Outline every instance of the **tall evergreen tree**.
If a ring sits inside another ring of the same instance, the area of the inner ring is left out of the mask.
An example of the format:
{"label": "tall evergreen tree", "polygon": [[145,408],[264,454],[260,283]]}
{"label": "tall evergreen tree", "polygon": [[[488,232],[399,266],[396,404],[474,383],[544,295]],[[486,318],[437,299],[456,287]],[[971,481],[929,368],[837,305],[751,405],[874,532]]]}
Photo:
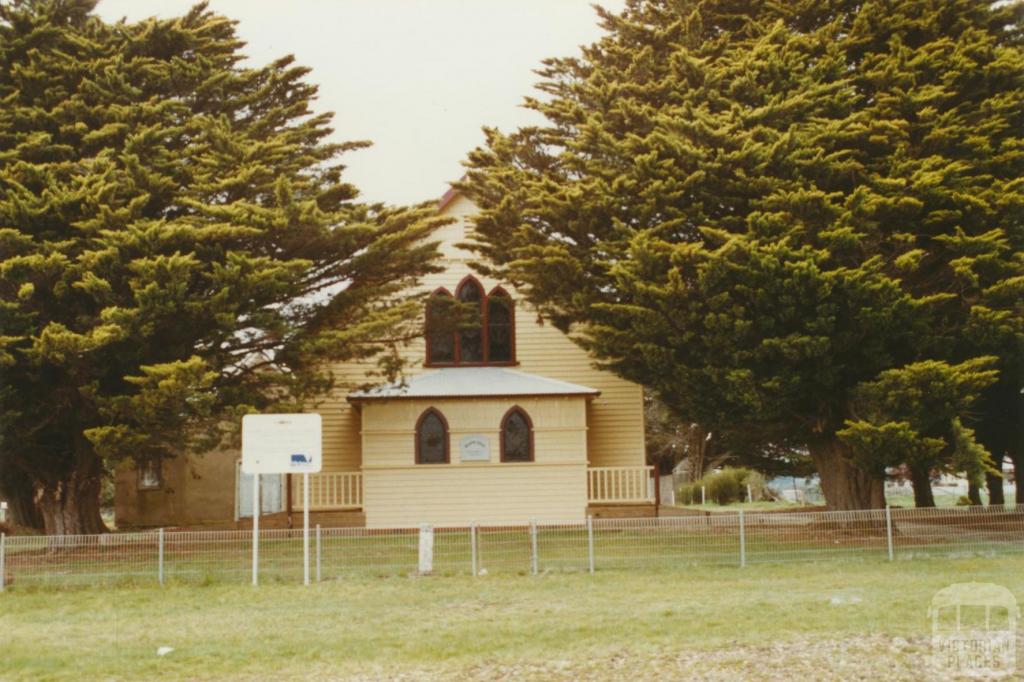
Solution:
{"label": "tall evergreen tree", "polygon": [[435,248],[427,240],[438,222],[428,209],[400,210],[356,202],[357,191],[342,179],[341,153],[364,145],[331,143],[330,115],[311,111],[317,89],[289,56],[262,67],[246,67],[233,22],[199,5],[179,19],[107,24],[93,14],[94,0],[28,0],[0,3],[0,364],[4,382],[0,395],[0,487],[24,509],[37,510],[49,533],[102,531],[98,500],[102,478],[121,460],[143,461],[211,447],[224,436],[219,426],[250,410],[296,409],[331,385],[327,362],[375,354],[389,344],[412,335],[417,306],[399,293],[430,268]]}
{"label": "tall evergreen tree", "polygon": [[[855,450],[861,443],[837,435],[855,419],[854,405],[884,373],[891,388],[913,386],[916,362],[945,361],[951,366],[994,355],[1005,394],[1020,390],[1019,355],[1024,332],[1024,70],[1022,4],[970,0],[800,0],[790,3],[725,0],[629,0],[621,16],[599,10],[606,35],[578,57],[545,61],[539,98],[526,100],[548,123],[505,134],[489,129],[486,145],[471,154],[464,188],[482,207],[475,245],[546,314],[617,372],[654,389],[662,400],[712,430],[745,433],[766,443],[808,448],[832,508],[860,508],[882,505],[884,464]],[[939,453],[969,453],[978,460],[967,467],[976,477],[987,463],[983,448],[954,446],[972,414],[951,415]],[[966,364],[967,383],[984,384],[987,370]]]}

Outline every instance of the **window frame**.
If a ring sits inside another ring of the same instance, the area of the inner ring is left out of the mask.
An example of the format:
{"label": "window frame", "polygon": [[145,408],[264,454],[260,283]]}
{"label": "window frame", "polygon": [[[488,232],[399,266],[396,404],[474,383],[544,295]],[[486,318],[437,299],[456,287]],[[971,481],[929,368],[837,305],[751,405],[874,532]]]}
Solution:
{"label": "window frame", "polygon": [[[163,463],[161,459],[151,459],[136,463],[137,490],[141,491],[146,491],[159,490],[163,488],[165,483],[163,471]],[[153,472],[155,476],[156,482],[151,484],[144,483],[148,467],[153,467]]]}
{"label": "window frame", "polygon": [[[531,418],[526,410],[518,405],[514,405],[507,410],[502,419],[500,424],[499,451],[499,460],[501,463],[518,464],[536,463],[535,443],[534,438],[534,425]],[[506,459],[506,426],[509,419],[513,414],[517,414],[521,415],[525,422],[528,430],[528,445],[529,459],[525,460],[521,460],[517,459],[513,460]]]}
{"label": "window frame", "polygon": [[[436,408],[431,406],[424,410],[417,420],[414,433],[415,447],[415,465],[437,465],[450,464],[450,430],[448,422],[446,418],[441,411]],[[432,461],[426,462],[422,460],[421,435],[421,428],[423,423],[430,414],[436,415],[442,424],[443,430],[444,459],[441,463]]]}
{"label": "window frame", "polygon": [[[481,292],[480,306],[481,338],[483,361],[462,361],[461,334],[458,330],[452,330],[453,342],[453,361],[437,361],[432,358],[432,345],[430,341],[429,316],[425,318],[424,332],[425,348],[424,367],[472,367],[495,366],[515,366],[519,364],[517,359],[515,301],[509,292],[499,284],[487,292],[480,281],[472,275],[468,275],[459,282],[453,293],[444,287],[439,287],[430,294],[427,303],[427,310],[435,296],[449,296],[453,304],[459,301],[460,291],[469,283],[475,284]],[[491,296],[499,296],[508,302],[509,316],[509,332],[510,356],[508,360],[491,361],[490,356],[490,329],[489,310]]]}

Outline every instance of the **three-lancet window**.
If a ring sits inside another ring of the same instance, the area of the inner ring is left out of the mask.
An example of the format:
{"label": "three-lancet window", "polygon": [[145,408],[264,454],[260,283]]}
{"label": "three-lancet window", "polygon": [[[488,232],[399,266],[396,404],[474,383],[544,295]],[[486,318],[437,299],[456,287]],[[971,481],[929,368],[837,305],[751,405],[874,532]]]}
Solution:
{"label": "three-lancet window", "polygon": [[481,284],[473,276],[464,279],[456,289],[454,296],[445,289],[436,290],[428,301],[426,311],[426,365],[431,366],[454,366],[515,365],[515,339],[514,306],[511,296],[501,287],[496,287],[486,295]]}

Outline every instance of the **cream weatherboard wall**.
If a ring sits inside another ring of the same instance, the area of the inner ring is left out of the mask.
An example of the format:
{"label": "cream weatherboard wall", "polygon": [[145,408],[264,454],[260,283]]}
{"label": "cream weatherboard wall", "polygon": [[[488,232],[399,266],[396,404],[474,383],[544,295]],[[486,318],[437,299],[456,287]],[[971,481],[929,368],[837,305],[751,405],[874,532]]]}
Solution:
{"label": "cream weatherboard wall", "polygon": [[[474,275],[488,292],[500,284],[515,298],[515,334],[517,370],[598,389],[601,395],[589,402],[587,420],[587,453],[590,466],[641,466],[645,463],[642,391],[640,386],[593,367],[590,358],[563,333],[538,319],[537,313],[508,286],[496,280],[480,276],[471,267],[475,255],[457,246],[466,241],[470,218],[477,210],[476,205],[464,197],[458,195],[443,208],[442,214],[452,218],[454,222],[441,228],[433,237],[440,242],[443,271],[426,276],[421,287],[428,292],[442,287],[452,293],[465,276]],[[324,433],[324,464],[327,471],[358,469],[363,461],[359,417],[345,399],[350,388],[367,382],[366,373],[374,365],[365,363],[346,363],[333,366],[340,387],[316,408],[323,415]],[[409,345],[404,352],[409,361],[406,373],[412,375],[431,370],[423,367],[424,345],[422,340]]]}
{"label": "cream weatherboard wall", "polygon": [[[364,507],[367,527],[414,526],[421,523],[439,525],[515,523],[583,521],[586,505],[587,399],[581,396],[547,396],[543,397],[451,399],[399,399],[362,403],[362,435]],[[415,423],[429,407],[441,412],[449,427],[450,459],[448,464],[415,464]],[[500,423],[512,405],[522,408],[532,420],[535,462],[500,463]],[[461,462],[460,441],[466,435],[485,435],[490,443],[489,462]]]}

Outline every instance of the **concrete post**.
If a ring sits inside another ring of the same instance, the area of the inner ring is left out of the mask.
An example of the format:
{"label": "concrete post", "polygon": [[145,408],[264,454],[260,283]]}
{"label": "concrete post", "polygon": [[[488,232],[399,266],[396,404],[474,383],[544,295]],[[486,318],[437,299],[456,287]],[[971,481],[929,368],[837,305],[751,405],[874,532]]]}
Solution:
{"label": "concrete post", "polygon": [[885,510],[887,537],[888,557],[889,561],[894,561],[894,549],[893,530],[891,513],[891,509],[889,505],[886,505]]}
{"label": "concrete post", "polygon": [[478,560],[477,533],[477,527],[476,523],[472,523],[470,529],[471,566],[472,575],[476,577],[479,573]]}
{"label": "concrete post", "polygon": [[535,576],[538,572],[538,558],[537,535],[537,527],[535,521],[531,521],[530,525],[531,547],[531,570]]}
{"label": "concrete post", "polygon": [[743,509],[739,510],[739,530],[740,552],[740,567],[746,567],[746,553],[745,530],[745,522]]}
{"label": "concrete post", "polygon": [[321,582],[321,527],[319,523],[316,526],[315,546],[316,562],[316,581]]}
{"label": "concrete post", "polygon": [[159,585],[163,586],[165,581],[165,570],[164,566],[165,546],[165,532],[163,528],[158,529],[158,579]]}
{"label": "concrete post", "polygon": [[587,522],[588,548],[588,562],[589,572],[594,575],[595,572],[595,553],[593,529],[593,519],[591,515],[587,515]]}

